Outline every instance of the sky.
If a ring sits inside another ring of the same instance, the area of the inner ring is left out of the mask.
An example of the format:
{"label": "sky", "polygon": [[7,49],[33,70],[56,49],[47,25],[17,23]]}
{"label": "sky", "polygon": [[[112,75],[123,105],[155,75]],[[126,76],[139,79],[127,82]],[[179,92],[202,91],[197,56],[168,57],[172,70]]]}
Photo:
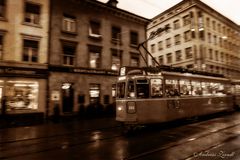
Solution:
{"label": "sky", "polygon": [[[117,6],[117,7],[122,9],[133,13],[143,17],[151,19],[169,8],[180,2],[182,0],[118,0],[119,2]],[[240,4],[240,0],[200,0],[211,7],[237,24],[240,25],[240,13],[239,8]],[[109,0],[97,0],[105,3]]]}

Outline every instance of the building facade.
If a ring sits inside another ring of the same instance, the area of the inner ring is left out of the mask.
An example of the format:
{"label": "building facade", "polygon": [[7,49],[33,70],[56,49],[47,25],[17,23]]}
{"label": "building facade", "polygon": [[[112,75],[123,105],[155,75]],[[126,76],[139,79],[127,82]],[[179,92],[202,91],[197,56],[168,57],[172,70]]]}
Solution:
{"label": "building facade", "polygon": [[[228,77],[235,78],[239,78],[240,76],[240,53],[240,27],[232,21],[208,6],[199,0],[184,0],[153,18],[151,24],[150,22],[147,28],[147,36],[148,36],[159,28],[170,27],[171,29],[167,30],[148,42],[148,48],[151,53],[157,62],[164,65],[181,66],[187,68],[223,74]],[[153,59],[149,57],[149,65],[156,65]]]}
{"label": "building facade", "polygon": [[146,37],[146,27],[149,20],[125,11],[117,8],[117,1],[111,0],[106,3],[90,0],[71,0],[67,2],[63,0],[52,0],[51,3],[50,43],[49,62],[49,94],[50,98],[48,115],[53,115],[54,106],[59,106],[61,114],[70,114],[79,111],[79,107],[83,105],[86,110],[91,105],[98,104],[104,108],[108,105],[113,103],[115,98],[116,90],[115,82],[119,67],[124,65],[137,66],[143,66],[144,62],[141,58],[137,49],[138,43],[144,41]]}
{"label": "building facade", "polygon": [[47,74],[48,52],[48,42],[49,20],[49,4],[48,0],[0,0],[0,99],[6,98],[7,109],[8,113],[25,112],[45,112],[46,100],[47,95],[46,91],[47,83]]}

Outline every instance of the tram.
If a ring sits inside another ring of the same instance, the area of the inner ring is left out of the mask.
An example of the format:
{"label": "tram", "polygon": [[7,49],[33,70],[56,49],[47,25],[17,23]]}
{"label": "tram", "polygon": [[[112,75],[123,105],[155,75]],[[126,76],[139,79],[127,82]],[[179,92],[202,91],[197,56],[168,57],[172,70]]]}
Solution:
{"label": "tram", "polygon": [[166,122],[175,120],[200,116],[234,110],[234,96],[232,93],[232,84],[231,80],[218,75],[210,75],[210,73],[191,72],[189,71],[177,68],[173,69],[167,69],[163,67],[141,67],[143,68],[129,67],[125,66],[120,68],[119,75],[117,82],[116,113],[116,120],[122,123],[126,127],[156,123]]}

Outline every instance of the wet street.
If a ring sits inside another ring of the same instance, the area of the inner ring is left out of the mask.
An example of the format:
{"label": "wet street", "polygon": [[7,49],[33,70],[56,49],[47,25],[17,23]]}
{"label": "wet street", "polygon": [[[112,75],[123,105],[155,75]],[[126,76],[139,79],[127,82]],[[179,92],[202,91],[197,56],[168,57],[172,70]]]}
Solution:
{"label": "wet street", "polygon": [[108,118],[104,119],[86,120],[55,124],[51,123],[47,124],[34,126],[3,129],[0,130],[0,159],[23,160],[53,160],[51,159],[66,160],[76,159],[83,160],[130,160],[134,159],[141,160],[207,160],[216,160],[220,159],[229,160],[235,160],[240,159],[240,113],[236,112],[230,114],[199,120],[175,123],[162,124],[141,129],[137,132],[129,136],[122,135],[120,125],[113,119]]}

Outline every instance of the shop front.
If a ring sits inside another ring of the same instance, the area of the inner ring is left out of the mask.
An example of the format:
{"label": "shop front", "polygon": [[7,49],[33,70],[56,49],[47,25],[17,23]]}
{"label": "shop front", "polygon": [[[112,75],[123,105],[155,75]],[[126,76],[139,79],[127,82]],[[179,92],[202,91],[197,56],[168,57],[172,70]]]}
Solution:
{"label": "shop front", "polygon": [[[2,111],[2,105],[6,106],[6,113],[9,114],[15,114],[40,112],[44,114],[46,113],[46,93],[47,93],[46,89],[47,80],[46,78],[46,74],[40,74],[42,75],[37,74],[37,71],[31,71],[27,70],[26,72],[23,72],[23,70],[15,69],[7,70],[2,68],[1,72],[6,74],[1,74],[0,81],[0,97],[1,103],[0,108]],[[3,104],[3,99],[5,99],[5,103]]]}

